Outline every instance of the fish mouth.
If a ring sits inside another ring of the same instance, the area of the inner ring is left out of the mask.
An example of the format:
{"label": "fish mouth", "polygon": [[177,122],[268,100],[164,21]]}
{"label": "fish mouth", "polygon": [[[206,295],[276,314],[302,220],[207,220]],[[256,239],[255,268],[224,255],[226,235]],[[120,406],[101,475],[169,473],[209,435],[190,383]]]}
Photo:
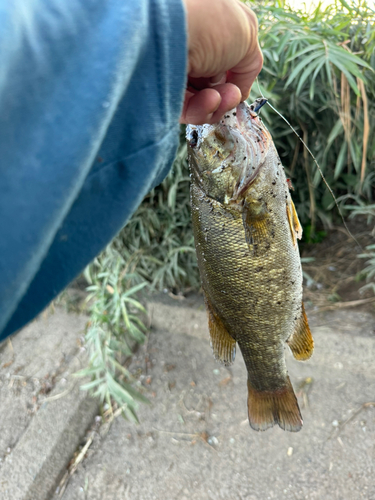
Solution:
{"label": "fish mouth", "polygon": [[245,102],[239,104],[236,109],[236,114],[237,122],[239,127],[243,132],[247,133],[251,130],[258,129],[259,127],[259,118],[258,113],[263,106],[268,102],[268,99],[262,97],[258,98],[250,105]]}
{"label": "fish mouth", "polygon": [[205,138],[215,129],[220,128],[239,129],[242,135],[246,138],[250,132],[255,132],[256,137],[256,141],[264,139],[259,129],[259,124],[258,111],[269,101],[265,98],[262,97],[257,99],[250,105],[245,102],[241,102],[237,107],[227,112],[220,121],[216,124],[193,125],[189,124],[186,129],[186,138],[191,148],[195,149],[199,149]]}
{"label": "fish mouth", "polygon": [[255,180],[266,159],[272,138],[255,110],[259,111],[268,101],[264,98],[259,98],[250,105],[245,102],[240,103],[237,107],[226,113],[218,123],[211,125],[207,124],[201,125],[188,125],[186,129],[186,138],[192,154],[195,158],[198,170],[210,170],[211,174],[220,175],[228,168],[233,172],[233,176],[237,179],[230,197],[234,201],[241,200],[250,186]]}

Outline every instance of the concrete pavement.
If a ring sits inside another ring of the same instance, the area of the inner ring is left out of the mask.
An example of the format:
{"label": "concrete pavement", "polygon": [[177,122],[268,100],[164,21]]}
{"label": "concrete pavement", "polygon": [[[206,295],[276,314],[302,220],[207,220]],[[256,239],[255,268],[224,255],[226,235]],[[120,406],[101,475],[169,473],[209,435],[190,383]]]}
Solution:
{"label": "concrete pavement", "polygon": [[[349,309],[322,313],[308,312],[316,346],[314,356],[307,363],[298,363],[287,351],[287,362],[291,379],[298,395],[304,419],[304,428],[294,435],[275,428],[259,434],[251,430],[246,419],[246,371],[240,353],[232,367],[226,368],[214,361],[209,344],[206,317],[201,299],[193,297],[178,302],[162,295],[149,302],[152,321],[152,330],[145,345],[140,348],[130,366],[152,403],[139,408],[139,427],[118,417],[106,434],[98,431],[82,462],[62,494],[52,494],[77,446],[84,443],[85,430],[92,425],[98,406],[70,384],[70,373],[78,368],[85,317],[67,314],[61,310],[30,325],[0,349],[0,396],[1,400],[0,445],[0,499],[127,500],[160,500],[185,499],[208,500],[326,499],[333,500],[375,499],[375,406],[375,348],[374,315]],[[48,401],[54,395],[63,396]]]}

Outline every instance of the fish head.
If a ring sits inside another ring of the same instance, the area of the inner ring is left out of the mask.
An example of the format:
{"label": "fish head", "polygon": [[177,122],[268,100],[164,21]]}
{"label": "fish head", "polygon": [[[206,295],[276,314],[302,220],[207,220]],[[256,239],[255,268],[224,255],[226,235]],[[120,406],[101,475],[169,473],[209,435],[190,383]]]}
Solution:
{"label": "fish head", "polygon": [[219,123],[211,125],[207,124],[201,125],[188,125],[186,135],[188,146],[189,161],[192,175],[201,188],[212,197],[223,203],[235,202],[240,200],[250,185],[255,180],[266,157],[270,145],[272,141],[269,133],[256,112],[267,101],[260,97],[253,104],[249,105],[245,102],[225,114]]}

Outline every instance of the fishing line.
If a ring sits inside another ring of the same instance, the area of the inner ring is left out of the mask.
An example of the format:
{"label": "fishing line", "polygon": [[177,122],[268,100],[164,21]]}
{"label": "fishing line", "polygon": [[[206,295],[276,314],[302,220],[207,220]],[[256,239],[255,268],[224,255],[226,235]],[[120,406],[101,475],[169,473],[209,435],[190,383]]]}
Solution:
{"label": "fishing line", "polygon": [[363,251],[363,249],[358,241],[350,231],[344,219],[343,215],[339,206],[336,198],[331,188],[326,180],[320,167],[315,157],[305,142],[300,136],[294,128],[289,122],[276,108],[272,106],[267,98],[263,94],[260,87],[258,77],[256,79],[259,91],[263,98],[267,100],[266,104],[272,108],[287,124],[302,143],[312,158],[317,167],[323,181],[330,193],[333,199],[348,235],[355,241],[359,248]]}

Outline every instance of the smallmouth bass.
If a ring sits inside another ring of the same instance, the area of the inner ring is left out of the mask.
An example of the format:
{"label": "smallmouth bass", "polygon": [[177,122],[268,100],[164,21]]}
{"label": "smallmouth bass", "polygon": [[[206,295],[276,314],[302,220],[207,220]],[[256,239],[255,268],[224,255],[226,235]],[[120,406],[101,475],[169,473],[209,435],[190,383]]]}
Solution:
{"label": "smallmouth bass", "polygon": [[284,170],[270,134],[256,112],[265,103],[265,99],[258,99],[251,105],[243,103],[226,114],[217,125],[187,126],[188,157],[191,174],[191,207],[196,250],[207,312],[211,342],[215,358],[228,365],[234,361],[237,342],[243,355],[248,374],[248,415],[250,426],[256,430],[265,430],[277,424],[284,430],[299,431],[303,423],[297,400],[287,372],[284,354],[284,343],[288,344],[295,358],[306,361],[313,353],[313,341],[302,301],[302,272],[297,241],[303,234],[290,193]]}

